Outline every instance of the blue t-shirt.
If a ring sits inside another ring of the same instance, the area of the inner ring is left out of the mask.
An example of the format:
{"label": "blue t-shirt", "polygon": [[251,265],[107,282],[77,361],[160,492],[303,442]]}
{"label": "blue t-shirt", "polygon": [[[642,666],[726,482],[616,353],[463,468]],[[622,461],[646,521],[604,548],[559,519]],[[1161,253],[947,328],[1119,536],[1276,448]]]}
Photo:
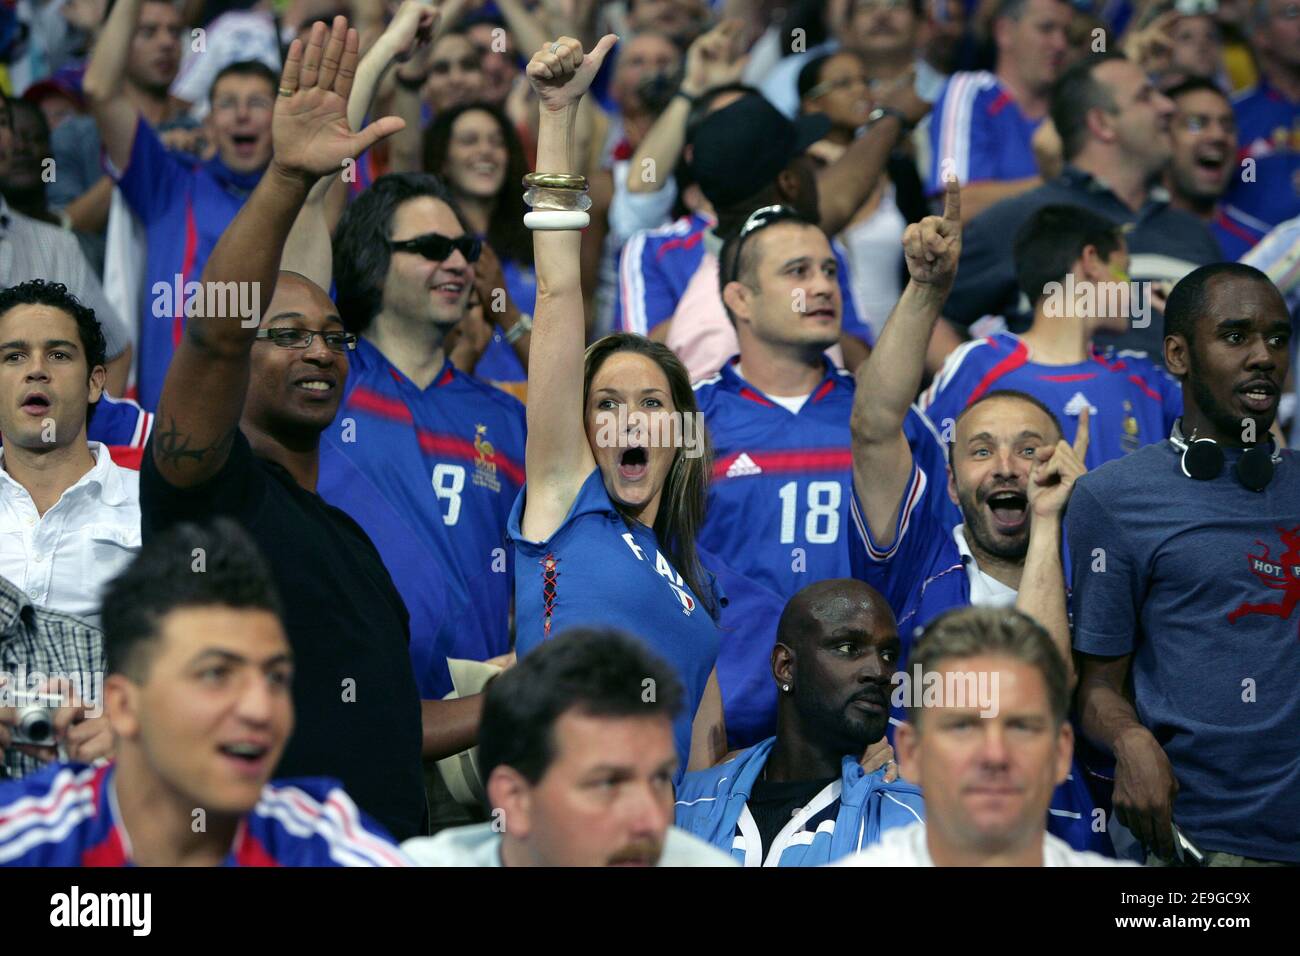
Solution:
{"label": "blue t-shirt", "polygon": [[[449,601],[447,617],[456,623],[446,653],[452,657],[483,660],[509,651],[509,615],[512,553],[505,536],[510,507],[524,480],[525,423],[523,407],[514,397],[459,372],[448,362],[429,387],[422,390],[401,373],[364,337],[350,356],[347,389],[334,423],[322,436],[357,467],[432,552],[442,568]],[[318,485],[320,495],[349,511],[353,496],[366,493],[348,482],[348,473],[333,456],[323,457]]]}
{"label": "blue t-shirt", "polygon": [[950,168],[962,184],[986,181],[1008,181],[1039,175],[1031,144],[1032,136],[1043,120],[1026,118],[1011,95],[990,71],[956,72],[949,79],[934,106],[930,121],[931,161],[926,190],[932,194],[944,192],[943,176]]}
{"label": "blue t-shirt", "polygon": [[1262,492],[1247,491],[1231,471],[1240,450],[1224,449],[1229,464],[1217,480],[1190,480],[1180,472],[1180,453],[1165,440],[1080,477],[1072,494],[1066,520],[1074,562],[1073,618],[1076,650],[1108,658],[1132,654],[1131,673],[1137,715],[1168,754],[1179,784],[1173,812],[1175,823],[1202,849],[1295,863],[1300,862],[1300,646],[1296,605],[1300,600],[1300,465],[1291,452],[1283,452],[1270,485]]}
{"label": "blue t-shirt", "polygon": [[[1300,214],[1300,133],[1296,130],[1300,117],[1300,103],[1292,103],[1282,93],[1267,85],[1261,78],[1259,85],[1234,97],[1233,106],[1237,121],[1239,146],[1237,162],[1243,173],[1232,177],[1224,202],[1271,226]],[[1243,165],[1248,158],[1254,162],[1253,175],[1247,179]]]}
{"label": "blue t-shirt", "polygon": [[547,639],[575,627],[615,628],[641,640],[674,669],[685,688],[684,706],[673,727],[680,763],[676,779],[681,780],[690,751],[692,722],[719,653],[718,625],[659,547],[653,528],[625,519],[611,501],[598,468],[587,477],[564,520],[546,541],[534,542],[525,538],[520,527],[528,489],[521,491],[510,514],[509,535],[515,546],[516,652],[521,658]]}
{"label": "blue t-shirt", "polygon": [[[138,401],[146,410],[155,411],[170,361],[184,330],[185,283],[200,281],[207,258],[260,179],[262,173],[240,174],[229,170],[218,158],[201,163],[165,149],[157,134],[146,122],[138,121],[136,127],[129,165],[116,180],[126,202],[145,228],[147,252],[137,352]],[[265,297],[259,306],[266,308]]]}
{"label": "blue t-shirt", "polygon": [[1039,399],[1058,417],[1065,441],[1073,442],[1082,408],[1090,408],[1087,467],[1091,469],[1145,445],[1166,438],[1182,410],[1182,392],[1176,380],[1140,353],[1093,349],[1085,362],[1067,365],[1046,365],[1031,361],[1026,343],[1012,333],[1003,332],[964,344],[952,353],[917,403],[941,432],[952,427],[960,413],[971,403],[992,392],[1016,389]]}

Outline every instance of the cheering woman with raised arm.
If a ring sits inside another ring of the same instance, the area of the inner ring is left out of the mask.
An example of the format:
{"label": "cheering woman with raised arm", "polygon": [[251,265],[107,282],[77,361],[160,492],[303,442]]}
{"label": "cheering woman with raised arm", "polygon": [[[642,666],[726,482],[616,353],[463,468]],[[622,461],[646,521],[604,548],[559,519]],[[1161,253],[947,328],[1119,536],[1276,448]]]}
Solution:
{"label": "cheering woman with raised arm", "polygon": [[580,42],[566,36],[536,52],[526,72],[540,99],[537,173],[526,178],[527,223],[534,231],[537,295],[530,358],[526,484],[511,515],[510,534],[516,548],[516,648],[521,657],[549,637],[574,626],[613,626],[637,637],[675,667],[687,690],[685,712],[677,718],[675,733],[680,762],[679,771],[712,765],[725,751],[721,701],[714,670],[719,640],[716,622],[720,600],[697,555],[695,539],[703,518],[711,458],[702,428],[686,370],[667,347],[634,334],[608,335],[584,351],[583,302],[580,283],[580,229],[587,224],[585,179],[572,175],[574,126],[579,102],[617,37],[608,34],[585,56]]}

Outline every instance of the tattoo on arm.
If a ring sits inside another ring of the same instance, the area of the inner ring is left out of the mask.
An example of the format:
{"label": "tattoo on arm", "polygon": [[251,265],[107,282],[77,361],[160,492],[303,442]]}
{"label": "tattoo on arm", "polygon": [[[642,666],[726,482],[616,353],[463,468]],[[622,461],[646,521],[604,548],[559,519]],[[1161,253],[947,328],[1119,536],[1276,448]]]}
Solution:
{"label": "tattoo on arm", "polygon": [[[159,463],[179,468],[186,460],[202,464],[210,455],[221,456],[227,453],[232,444],[237,425],[209,445],[201,447],[191,447],[193,436],[179,431],[174,416],[166,417],[166,427],[154,433],[154,449]],[[160,406],[159,415],[160,421],[164,413]]]}

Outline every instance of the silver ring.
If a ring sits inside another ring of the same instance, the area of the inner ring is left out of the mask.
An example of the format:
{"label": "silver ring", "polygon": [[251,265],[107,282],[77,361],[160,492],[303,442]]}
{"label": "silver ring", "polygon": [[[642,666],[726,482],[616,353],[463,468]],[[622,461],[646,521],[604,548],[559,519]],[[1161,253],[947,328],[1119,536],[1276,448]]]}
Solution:
{"label": "silver ring", "polygon": [[553,43],[550,51],[553,55],[558,53],[559,47],[560,45],[558,41]]}

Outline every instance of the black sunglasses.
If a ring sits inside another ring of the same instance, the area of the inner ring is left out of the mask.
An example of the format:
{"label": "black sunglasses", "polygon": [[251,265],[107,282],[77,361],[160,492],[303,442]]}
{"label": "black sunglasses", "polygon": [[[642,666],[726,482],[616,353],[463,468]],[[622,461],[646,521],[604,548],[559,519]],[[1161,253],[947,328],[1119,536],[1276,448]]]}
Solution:
{"label": "black sunglasses", "polygon": [[784,205],[769,205],[757,209],[748,217],[736,236],[734,252],[730,257],[727,282],[738,281],[740,258],[744,244],[750,235],[774,224],[790,221],[806,222],[807,220],[792,208]]}
{"label": "black sunglasses", "polygon": [[483,246],[481,240],[467,235],[451,238],[435,233],[431,233],[401,241],[389,241],[390,248],[397,251],[411,252],[432,261],[442,261],[448,258],[454,250],[459,250],[468,263],[475,263],[480,257]]}

